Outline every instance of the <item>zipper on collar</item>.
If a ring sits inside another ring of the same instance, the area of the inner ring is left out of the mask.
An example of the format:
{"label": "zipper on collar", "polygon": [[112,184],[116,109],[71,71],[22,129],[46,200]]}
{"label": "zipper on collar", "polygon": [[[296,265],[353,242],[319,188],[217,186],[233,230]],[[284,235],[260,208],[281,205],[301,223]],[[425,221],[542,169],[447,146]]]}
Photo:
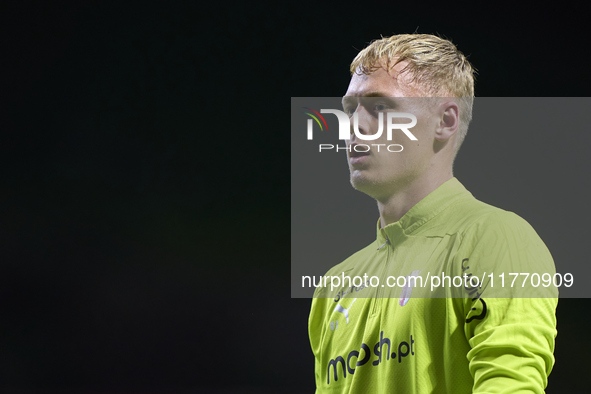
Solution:
{"label": "zipper on collar", "polygon": [[389,238],[386,235],[386,242],[377,249],[377,250],[381,250],[385,245],[390,244]]}

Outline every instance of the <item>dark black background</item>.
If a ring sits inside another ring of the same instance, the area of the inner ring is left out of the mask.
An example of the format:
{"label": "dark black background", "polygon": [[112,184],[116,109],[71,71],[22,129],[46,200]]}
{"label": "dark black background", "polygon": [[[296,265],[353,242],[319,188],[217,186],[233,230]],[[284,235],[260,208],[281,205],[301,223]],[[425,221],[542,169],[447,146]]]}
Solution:
{"label": "dark black background", "polygon": [[[47,392],[138,393],[206,392],[222,393],[313,392],[313,358],[308,344],[307,319],[310,300],[290,299],[289,169],[289,98],[297,96],[341,96],[347,88],[350,60],[372,39],[397,33],[417,32],[439,34],[452,39],[478,69],[476,96],[587,96],[590,88],[583,13],[562,3],[550,9],[531,2],[474,9],[473,4],[447,3],[435,9],[418,2],[405,5],[388,2],[319,4],[296,2],[275,7],[209,3],[23,2],[12,1],[1,5],[1,101],[0,276],[1,331],[0,388],[3,392],[43,393]],[[547,392],[586,392],[590,353],[588,299],[559,301],[556,363]]]}

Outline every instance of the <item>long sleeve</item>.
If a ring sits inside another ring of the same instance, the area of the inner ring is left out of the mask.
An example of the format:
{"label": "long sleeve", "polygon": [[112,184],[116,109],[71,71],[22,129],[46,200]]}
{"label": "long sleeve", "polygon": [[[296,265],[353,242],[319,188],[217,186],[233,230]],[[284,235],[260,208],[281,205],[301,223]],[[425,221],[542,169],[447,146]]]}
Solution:
{"label": "long sleeve", "polygon": [[[539,237],[527,222],[512,213],[507,212],[490,218],[473,233],[467,243],[469,251],[465,251],[464,268],[472,274],[480,277],[492,274],[492,282],[487,282],[470,298],[465,298],[465,333],[471,348],[467,356],[470,372],[474,380],[473,393],[543,393],[554,363],[554,341],[557,333],[556,324],[557,290],[551,285],[544,287],[544,282],[536,279],[545,274],[547,278],[555,273],[552,257]],[[511,273],[528,275],[519,275],[514,283]],[[498,275],[504,275],[503,282]]]}

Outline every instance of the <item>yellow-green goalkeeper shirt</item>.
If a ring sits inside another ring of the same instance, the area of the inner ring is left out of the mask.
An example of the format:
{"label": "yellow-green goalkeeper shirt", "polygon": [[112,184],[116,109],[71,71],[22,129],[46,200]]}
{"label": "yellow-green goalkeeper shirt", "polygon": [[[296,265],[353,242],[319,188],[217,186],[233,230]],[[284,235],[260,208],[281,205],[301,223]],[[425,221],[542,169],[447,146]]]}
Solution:
{"label": "yellow-green goalkeeper shirt", "polygon": [[[330,281],[316,289],[309,318],[309,335],[314,356],[317,393],[543,393],[554,362],[554,340],[557,332],[555,314],[558,293],[555,286],[545,286],[556,271],[550,253],[533,228],[519,216],[476,200],[456,178],[452,178],[422,200],[397,222],[380,229],[379,221],[376,241],[331,269],[325,277],[338,277],[345,282],[331,290]],[[347,278],[360,277],[350,285]]]}

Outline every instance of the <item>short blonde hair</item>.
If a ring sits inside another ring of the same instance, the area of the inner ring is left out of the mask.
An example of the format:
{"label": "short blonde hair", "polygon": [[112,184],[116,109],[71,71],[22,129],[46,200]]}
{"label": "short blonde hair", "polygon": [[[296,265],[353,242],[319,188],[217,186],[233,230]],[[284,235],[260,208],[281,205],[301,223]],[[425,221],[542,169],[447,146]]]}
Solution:
{"label": "short blonde hair", "polygon": [[421,91],[432,97],[440,97],[451,96],[460,98],[458,104],[460,111],[460,122],[455,147],[456,153],[466,136],[469,124],[472,118],[472,111],[474,96],[474,75],[476,71],[466,58],[451,41],[430,34],[402,34],[383,38],[372,42],[355,57],[350,67],[351,73],[364,74],[369,75],[385,63],[385,68],[388,72],[400,62],[409,62],[399,73],[408,72],[412,82],[417,83]]}

